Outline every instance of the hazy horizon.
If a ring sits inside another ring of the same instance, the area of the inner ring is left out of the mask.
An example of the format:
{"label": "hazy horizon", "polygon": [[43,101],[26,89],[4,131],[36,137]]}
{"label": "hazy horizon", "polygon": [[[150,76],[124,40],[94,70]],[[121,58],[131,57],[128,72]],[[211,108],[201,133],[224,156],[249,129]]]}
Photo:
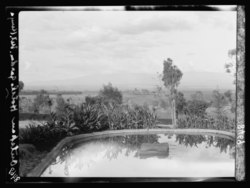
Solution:
{"label": "hazy horizon", "polygon": [[63,90],[97,90],[110,82],[121,90],[137,88],[153,89],[160,84],[156,74],[163,71],[163,61],[169,58],[173,59],[173,63],[183,72],[183,77],[180,83],[179,89],[217,89],[234,89],[233,81],[234,75],[226,73],[224,65],[229,61],[228,50],[236,48],[236,11],[154,11],[150,12],[136,11],[46,11],[20,11],[19,18],[19,80],[23,80],[25,89],[36,88]]}
{"label": "hazy horizon", "polygon": [[[105,85],[111,83],[115,87],[122,90],[132,90],[136,88],[139,89],[145,89],[154,90],[158,86],[162,86],[159,84],[160,80],[157,80],[157,76],[153,79],[152,75],[146,75],[138,77],[143,79],[148,83],[140,84],[135,82],[131,84],[126,81],[123,83],[117,84],[117,82],[113,82],[116,80],[108,80],[108,76],[106,81],[99,84],[93,84],[93,82],[89,83],[84,82],[84,79],[78,79],[59,81],[43,82],[37,83],[34,85],[28,83],[24,83],[25,85],[25,89],[30,90],[34,89],[35,90],[39,89],[58,90],[63,90],[80,91],[87,90],[92,91],[99,90]],[[184,73],[180,84],[178,88],[181,90],[197,90],[201,89],[208,90],[218,89],[227,90],[227,89],[231,90],[235,89],[235,85],[233,83],[234,78],[226,73],[221,75],[220,73],[186,72],[186,74]],[[209,84],[204,85],[203,82],[209,80],[215,81],[216,80],[219,79],[217,86],[212,82]],[[72,81],[72,84],[67,83]],[[114,75],[110,76],[114,78]],[[203,78],[201,79],[198,78]]]}

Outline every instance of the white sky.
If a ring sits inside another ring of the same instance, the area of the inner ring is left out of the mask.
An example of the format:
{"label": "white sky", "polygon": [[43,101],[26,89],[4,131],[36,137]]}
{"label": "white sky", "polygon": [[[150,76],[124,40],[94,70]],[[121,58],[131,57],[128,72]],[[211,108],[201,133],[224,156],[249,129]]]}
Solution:
{"label": "white sky", "polygon": [[[124,77],[131,74],[149,74],[156,75],[156,72],[162,72],[164,59],[171,58],[176,65],[181,69],[183,73],[192,71],[201,72],[216,72],[225,74],[224,64],[228,61],[228,50],[236,47],[236,11],[189,11],[139,11],[137,12],[115,11],[28,11],[19,13],[19,79],[24,81],[24,83],[34,85],[40,82],[55,82],[59,80],[67,80],[86,77],[91,83],[97,76],[100,81],[108,75],[117,74]],[[129,77],[125,78],[129,81]]]}

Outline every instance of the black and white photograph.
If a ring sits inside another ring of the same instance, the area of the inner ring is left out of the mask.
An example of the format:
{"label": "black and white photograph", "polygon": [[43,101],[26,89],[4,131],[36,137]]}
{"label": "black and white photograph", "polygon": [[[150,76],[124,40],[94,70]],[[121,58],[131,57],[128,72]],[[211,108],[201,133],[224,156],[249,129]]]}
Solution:
{"label": "black and white photograph", "polygon": [[[15,26],[9,18],[11,34],[15,33],[14,26],[18,28],[18,75],[18,139],[18,173],[19,178],[82,178],[163,178],[170,179],[187,178],[191,181],[201,181],[213,178],[235,179],[238,170],[237,161],[242,161],[237,154],[237,145],[244,143],[237,127],[238,122],[237,115],[244,122],[244,111],[239,112],[238,107],[244,109],[244,64],[237,62],[240,56],[239,49],[239,12],[236,5],[207,6],[212,11],[196,10],[181,11],[177,9],[160,11],[154,10],[146,11],[133,9],[128,11],[122,6],[116,6],[77,8],[40,9],[19,10]],[[11,49],[15,51],[14,44],[15,40],[11,37]],[[16,138],[12,136],[12,141]]]}

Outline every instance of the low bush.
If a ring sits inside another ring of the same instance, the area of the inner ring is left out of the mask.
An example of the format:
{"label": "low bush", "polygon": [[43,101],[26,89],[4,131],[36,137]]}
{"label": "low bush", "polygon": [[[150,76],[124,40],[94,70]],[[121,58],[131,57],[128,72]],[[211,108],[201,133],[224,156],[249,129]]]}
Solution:
{"label": "low bush", "polygon": [[200,116],[202,117],[206,115],[206,109],[208,108],[209,104],[208,102],[200,100],[191,100],[190,102],[189,100],[184,108],[183,106],[184,110],[183,110],[186,115],[191,116]]}
{"label": "low bush", "polygon": [[233,130],[235,127],[235,119],[231,119],[226,116],[222,116],[219,118],[214,118],[210,116],[207,115],[203,117],[192,115],[194,116],[184,116],[186,115],[182,116],[178,119],[178,128],[203,128],[208,129],[227,130]]}
{"label": "low bush", "polygon": [[153,112],[146,106],[138,106],[138,105],[131,107],[124,105],[116,104],[112,103],[104,104],[96,104],[92,105],[85,103],[80,105],[66,104],[64,111],[64,116],[58,115],[52,112],[49,121],[36,125],[31,123],[26,129],[20,130],[20,143],[25,143],[32,144],[39,150],[48,150],[55,146],[55,144],[63,138],[67,136],[98,131],[106,130],[131,129],[152,128],[156,124],[157,118],[154,112]]}
{"label": "low bush", "polygon": [[36,150],[35,146],[34,146],[31,144],[20,144],[19,147],[19,157],[22,159],[27,159],[31,157],[32,157],[32,155]]}
{"label": "low bush", "polygon": [[93,105],[100,104],[102,103],[104,99],[99,96],[93,96],[95,97],[87,96],[85,98],[85,103],[89,105]]}
{"label": "low bush", "polygon": [[20,129],[19,135],[20,139],[19,138],[20,144],[32,144],[40,151],[46,150],[48,151],[57,144],[58,141],[67,136],[67,130],[66,130],[61,127],[54,125],[56,124],[50,123],[42,123],[44,124],[39,124],[37,125],[33,124],[29,124],[29,126],[28,127],[24,129]]}
{"label": "low bush", "polygon": [[108,117],[108,121],[109,129],[113,130],[122,129],[136,129],[147,128],[151,128],[156,124],[157,118],[155,113],[150,111],[150,110],[147,106],[143,106],[135,105],[132,107],[127,106],[129,105],[118,105],[114,106],[110,105],[112,106],[103,106],[104,108],[104,112]]}
{"label": "low bush", "polygon": [[92,105],[86,104],[82,104],[79,106],[75,106],[74,110],[73,108],[72,111],[72,120],[75,124],[75,126],[79,129],[80,133],[84,133],[103,130],[108,129],[108,119],[107,115],[105,115],[99,105],[96,104]]}

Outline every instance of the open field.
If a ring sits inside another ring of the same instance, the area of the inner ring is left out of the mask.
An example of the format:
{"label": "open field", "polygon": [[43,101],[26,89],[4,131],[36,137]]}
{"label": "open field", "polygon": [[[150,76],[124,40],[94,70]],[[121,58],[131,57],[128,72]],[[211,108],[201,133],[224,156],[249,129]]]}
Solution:
{"label": "open field", "polygon": [[[125,104],[134,105],[132,104],[143,105],[147,105],[150,107],[152,107],[157,100],[160,100],[157,97],[152,94],[148,95],[139,95],[127,93],[123,93],[123,103]],[[95,96],[99,93],[98,92],[94,93],[95,92],[83,92],[82,94],[78,94],[62,95],[62,97],[66,100],[68,100],[69,99],[71,103],[75,104],[79,104],[83,102],[85,102],[85,97],[88,96]],[[23,105],[23,112],[30,112],[29,110],[29,106],[31,106],[33,101],[36,96],[37,95],[20,95],[20,99],[22,100]],[[169,109],[166,110],[160,109],[158,110],[157,110],[159,114],[159,117],[163,118],[164,117],[171,117]],[[53,104],[51,108],[51,111],[55,111],[56,105],[56,95],[49,95],[53,102]]]}
{"label": "open field", "polygon": [[[151,92],[148,93],[150,94],[136,94],[132,92],[134,91],[122,91],[123,97],[123,101],[126,102],[130,100],[131,101],[137,104],[141,105],[145,103],[147,103],[149,104],[158,98]],[[57,94],[62,93],[62,97],[65,99],[71,99],[73,103],[84,102],[85,97],[88,96],[94,96],[98,95],[98,91],[92,91],[72,92],[69,91],[68,93],[64,92],[57,92],[59,93]],[[196,93],[197,91],[201,91],[205,100],[209,101],[212,100],[212,94],[213,90],[202,90],[196,89],[198,90],[181,90],[179,91],[183,93],[186,100],[190,100],[192,95]],[[34,99],[36,95],[35,94],[22,92],[20,95],[20,98],[25,98],[33,100]],[[57,95],[55,91],[54,93],[48,92],[51,98],[54,99],[55,99]],[[221,94],[222,93],[228,90],[220,90]],[[235,92],[233,91],[232,91],[233,93]]]}
{"label": "open field", "polygon": [[[152,93],[146,94],[136,94],[131,91],[132,92],[127,91],[123,91],[125,92],[122,92],[123,96],[123,102],[126,104],[135,104],[142,105],[146,104],[150,106],[154,104],[155,102],[159,100],[159,98]],[[65,100],[69,99],[72,103],[77,104],[84,102],[86,96],[94,96],[98,95],[98,91],[84,91],[80,94],[62,94],[62,96]],[[29,103],[33,101],[36,95],[28,94],[21,94],[20,97],[21,100],[26,101]],[[203,94],[204,100],[208,101],[212,100],[212,90],[203,90],[201,91]],[[200,90],[182,90],[184,91],[180,91],[183,93],[186,100],[190,100],[192,95],[193,94],[197,91],[199,91]],[[50,98],[52,98],[54,104],[52,107],[52,111],[54,110],[55,104],[56,94],[49,94]],[[220,91],[223,92],[225,91]]]}

